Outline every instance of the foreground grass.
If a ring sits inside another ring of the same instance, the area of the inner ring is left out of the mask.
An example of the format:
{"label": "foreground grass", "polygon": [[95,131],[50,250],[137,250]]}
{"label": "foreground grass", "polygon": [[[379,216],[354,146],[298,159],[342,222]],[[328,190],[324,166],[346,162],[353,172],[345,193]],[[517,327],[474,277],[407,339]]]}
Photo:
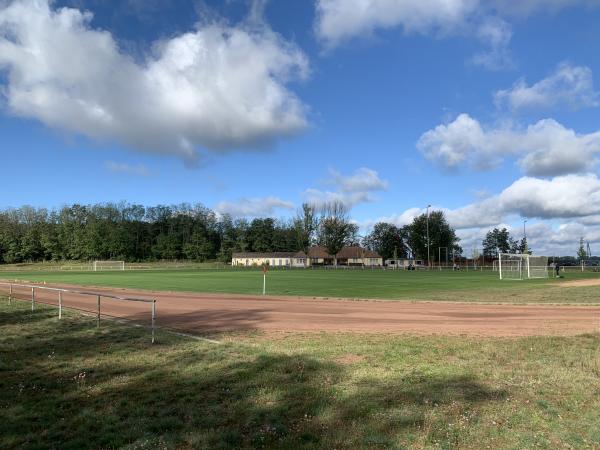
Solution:
{"label": "foreground grass", "polygon": [[[267,282],[267,294],[276,295],[356,298],[407,299],[441,301],[459,301],[537,303],[599,303],[598,286],[570,288],[559,287],[562,282],[582,279],[600,279],[600,273],[567,273],[564,278],[520,281],[499,280],[497,272],[489,271],[477,272],[463,272],[368,270],[274,270],[269,272]],[[0,274],[0,278],[26,280],[41,282],[120,287],[136,289],[247,294],[261,294],[263,271],[245,269],[197,270],[170,270],[106,272],[9,272]]]}
{"label": "foreground grass", "polygon": [[560,338],[482,339],[434,337],[420,338],[338,334],[305,335],[287,334],[244,334],[219,336],[220,345],[160,332],[158,344],[151,346],[147,330],[107,321],[97,331],[93,319],[72,313],[58,322],[55,310],[42,307],[32,313],[26,303],[8,304],[0,298],[0,448],[350,448],[600,448],[600,335]]}

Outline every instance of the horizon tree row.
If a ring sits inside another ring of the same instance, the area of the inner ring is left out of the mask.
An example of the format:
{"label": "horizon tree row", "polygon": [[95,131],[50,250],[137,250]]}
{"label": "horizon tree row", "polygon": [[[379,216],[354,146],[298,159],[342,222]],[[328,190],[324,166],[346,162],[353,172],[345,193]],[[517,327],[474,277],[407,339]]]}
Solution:
{"label": "horizon tree row", "polygon": [[[383,222],[375,224],[371,232],[365,236],[359,235],[359,226],[351,221],[348,209],[340,202],[325,203],[319,207],[304,203],[294,218],[285,219],[263,218],[245,219],[218,214],[201,204],[189,204],[146,206],[122,202],[87,205],[74,204],[56,209],[36,208],[29,206],[0,210],[0,263],[14,263],[69,260],[86,261],[101,259],[115,259],[129,261],[182,260],[206,261],[217,260],[229,262],[233,252],[307,251],[312,244],[326,247],[331,254],[335,254],[345,245],[362,245],[379,253],[384,259],[410,257],[427,258],[426,215],[418,216],[411,224],[401,227]],[[461,250],[454,230],[450,227],[441,211],[432,211],[429,218],[430,248],[446,247],[459,255]],[[432,260],[437,262],[437,251],[431,251]]]}

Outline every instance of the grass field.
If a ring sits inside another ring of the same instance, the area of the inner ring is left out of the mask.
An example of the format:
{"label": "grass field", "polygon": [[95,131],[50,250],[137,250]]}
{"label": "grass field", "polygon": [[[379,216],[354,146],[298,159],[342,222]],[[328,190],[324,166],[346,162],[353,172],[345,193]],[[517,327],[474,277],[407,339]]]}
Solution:
{"label": "grass field", "polygon": [[[267,275],[267,293],[273,295],[308,296],[324,297],[459,301],[538,303],[600,303],[598,296],[598,286],[569,288],[559,287],[562,282],[582,279],[600,279],[600,273],[567,273],[565,278],[521,281],[499,280],[497,272],[490,271],[476,272],[429,271],[333,270],[272,270]],[[260,294],[262,290],[262,270],[193,270],[176,270],[130,271],[120,272],[62,272],[58,271],[2,272],[0,278],[53,283],[59,283],[155,290],[251,294]]]}
{"label": "grass field", "polygon": [[346,449],[377,448],[600,448],[600,334],[568,338],[478,339],[454,337],[411,337],[335,334],[312,335],[243,333],[223,336],[219,345],[160,332],[158,345],[151,346],[147,330],[105,320],[98,331],[92,318],[70,312],[59,322],[55,311],[41,306],[33,313],[25,302],[9,305],[0,298],[0,448],[8,448],[248,448],[329,448]]}

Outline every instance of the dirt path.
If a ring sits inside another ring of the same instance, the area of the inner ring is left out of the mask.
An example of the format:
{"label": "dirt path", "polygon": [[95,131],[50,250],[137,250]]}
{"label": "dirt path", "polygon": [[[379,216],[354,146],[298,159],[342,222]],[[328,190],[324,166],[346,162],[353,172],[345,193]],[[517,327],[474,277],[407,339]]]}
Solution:
{"label": "dirt path", "polygon": [[[352,301],[211,294],[137,291],[124,289],[79,287],[81,290],[157,299],[158,325],[194,333],[207,333],[251,330],[305,332],[347,332],[431,335],[507,336],[572,335],[588,332],[600,332],[600,307],[584,306],[489,305],[452,303]],[[102,299],[102,314],[150,323],[150,304]],[[96,311],[96,298],[64,293],[63,306],[90,311]],[[57,305],[57,293],[40,289],[36,293],[37,301]],[[31,299],[31,289],[15,288],[12,293],[16,298]],[[0,285],[0,293],[7,293],[9,287]]]}
{"label": "dirt path", "polygon": [[[582,280],[576,280],[563,282],[559,284],[556,286],[568,288],[569,287],[581,287],[600,286],[600,279],[586,279]],[[600,291],[599,293],[599,298],[600,296]]]}

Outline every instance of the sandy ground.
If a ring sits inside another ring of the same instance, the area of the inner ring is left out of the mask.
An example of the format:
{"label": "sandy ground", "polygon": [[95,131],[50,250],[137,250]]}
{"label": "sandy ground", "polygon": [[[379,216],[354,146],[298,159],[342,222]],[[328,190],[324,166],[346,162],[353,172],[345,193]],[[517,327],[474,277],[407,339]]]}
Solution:
{"label": "sandy ground", "polygon": [[[563,282],[559,284],[557,284],[557,286],[566,288],[569,287],[583,287],[600,286],[600,279],[585,279],[583,280],[576,280]],[[599,293],[599,298],[600,296],[600,291]]]}
{"label": "sandy ground", "polygon": [[[600,332],[600,307],[588,306],[487,305],[466,303],[389,301],[353,301],[300,298],[245,296],[240,295],[137,291],[123,289],[78,287],[82,290],[124,296],[134,296],[157,300],[157,325],[197,334],[252,330],[295,332],[344,332],[434,335],[503,336],[508,337],[546,335],[574,335],[589,332]],[[102,298],[101,314],[150,324],[152,306],[147,303],[131,302]],[[96,311],[97,301],[95,297],[64,293],[63,306],[92,312]],[[36,301],[56,305],[58,297],[57,292],[36,289]],[[31,300],[31,288],[13,288],[13,297]],[[0,293],[8,293],[8,287],[0,284]]]}

